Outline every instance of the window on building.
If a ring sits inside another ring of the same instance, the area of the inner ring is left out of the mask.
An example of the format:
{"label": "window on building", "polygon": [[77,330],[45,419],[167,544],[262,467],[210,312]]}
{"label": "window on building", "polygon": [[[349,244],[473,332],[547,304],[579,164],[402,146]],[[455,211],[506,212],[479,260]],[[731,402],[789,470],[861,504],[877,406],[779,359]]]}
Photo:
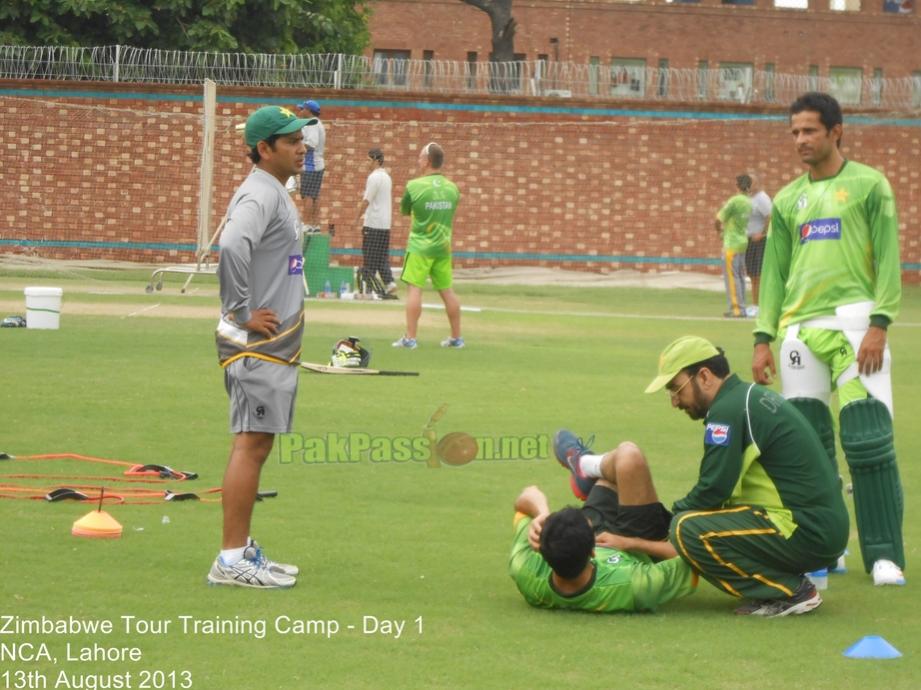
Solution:
{"label": "window on building", "polygon": [[912,73],[912,105],[916,108],[921,108],[921,71],[916,71]]}
{"label": "window on building", "polygon": [[775,102],[775,67],[774,63],[765,63],[763,74],[764,79],[762,95],[764,100],[767,102]]}
{"label": "window on building", "polygon": [[424,69],[423,74],[423,88],[431,88],[434,81],[434,50],[423,50]]}
{"label": "window on building", "polygon": [[722,0],[722,4],[731,5],[756,5],[755,0]]}
{"label": "window on building", "polygon": [[477,83],[477,67],[478,55],[476,51],[467,52],[466,67],[466,80],[467,88],[472,90],[476,89]]}
{"label": "window on building", "polygon": [[859,12],[861,3],[860,0],[829,0],[829,9],[833,11],[852,12]]}
{"label": "window on building", "polygon": [[906,14],[910,14],[914,12],[914,0],[883,0],[883,11],[889,13]]}
{"label": "window on building", "polygon": [[372,68],[375,79],[379,85],[396,86],[406,86],[407,80],[407,67],[411,54],[410,50],[374,50],[372,61]]}
{"label": "window on building", "polygon": [[751,101],[752,87],[753,67],[752,63],[720,63],[718,79],[718,99],[723,100],[731,100],[746,104]]}
{"label": "window on building", "polygon": [[613,58],[611,65],[611,79],[610,94],[622,97],[642,98],[645,92],[646,63],[645,59],[631,58]]}
{"label": "window on building", "polygon": [[589,95],[596,96],[599,94],[600,70],[601,61],[599,56],[592,56],[589,58],[588,75],[588,84],[587,86]]}
{"label": "window on building", "polygon": [[883,72],[882,68],[875,68],[873,72],[873,77],[871,83],[871,101],[873,105],[879,106],[882,102],[883,90]]}
{"label": "window on building", "polygon": [[831,67],[829,71],[829,93],[835,97],[842,104],[859,104],[861,100],[861,91],[863,76],[861,68],[841,67]]}
{"label": "window on building", "polygon": [[669,85],[669,63],[668,59],[663,58],[658,61],[657,86],[657,96],[662,98],[667,97]]}
{"label": "window on building", "polygon": [[809,83],[808,89],[811,91],[819,91],[819,69],[817,65],[809,65],[808,70]]}
{"label": "window on building", "polygon": [[543,93],[543,89],[548,89],[552,87],[549,85],[548,74],[549,59],[548,54],[539,53],[537,56],[537,62],[535,74],[535,78],[538,88],[538,93]]}
{"label": "window on building", "polygon": [[774,0],[774,6],[778,8],[797,9],[808,9],[809,5],[809,0]]}
{"label": "window on building", "polygon": [[697,91],[698,99],[705,100],[709,97],[709,66],[707,60],[698,60],[697,79]]}

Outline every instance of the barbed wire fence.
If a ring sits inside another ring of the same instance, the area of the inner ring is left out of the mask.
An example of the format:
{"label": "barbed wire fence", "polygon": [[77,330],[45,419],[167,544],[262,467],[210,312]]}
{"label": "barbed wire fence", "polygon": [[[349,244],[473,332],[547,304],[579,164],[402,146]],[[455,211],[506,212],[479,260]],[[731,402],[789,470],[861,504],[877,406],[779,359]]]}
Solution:
{"label": "barbed wire fence", "polygon": [[88,47],[46,47],[0,46],[0,78],[16,80],[36,79],[171,84],[201,84],[207,77],[220,85],[375,90],[387,92],[553,97],[605,101],[639,100],[643,101],[765,104],[788,103],[804,91],[821,90],[834,94],[844,104],[902,112],[921,111],[921,74],[900,78],[866,77],[854,72],[825,76],[777,73],[772,70],[755,70],[752,65],[720,65],[707,68],[650,68],[635,61],[584,64],[550,61],[476,62],[404,59],[377,55],[373,57],[341,54],[260,54],[189,52],[114,46]]}

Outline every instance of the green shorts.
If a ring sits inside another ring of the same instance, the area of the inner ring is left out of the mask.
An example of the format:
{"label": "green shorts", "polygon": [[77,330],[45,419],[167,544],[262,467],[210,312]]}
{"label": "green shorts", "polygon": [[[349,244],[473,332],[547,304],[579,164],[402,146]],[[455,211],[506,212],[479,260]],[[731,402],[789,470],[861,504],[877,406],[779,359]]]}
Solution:
{"label": "green shorts", "polygon": [[451,256],[432,258],[425,257],[415,254],[407,253],[405,258],[400,280],[406,283],[421,288],[425,286],[427,278],[431,275],[432,285],[437,290],[445,290],[452,287],[452,263]]}

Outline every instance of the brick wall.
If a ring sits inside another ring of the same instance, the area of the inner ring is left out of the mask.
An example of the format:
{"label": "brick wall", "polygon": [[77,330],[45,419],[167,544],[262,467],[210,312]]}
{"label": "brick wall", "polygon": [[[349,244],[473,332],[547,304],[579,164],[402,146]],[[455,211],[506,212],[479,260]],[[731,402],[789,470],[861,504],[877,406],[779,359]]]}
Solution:
{"label": "brick wall", "polygon": [[[734,176],[749,169],[757,172],[771,195],[801,171],[781,111],[760,111],[730,106],[708,112],[656,110],[633,118],[624,110],[602,110],[592,103],[503,99],[413,101],[409,96],[382,102],[378,94],[355,92],[310,93],[322,103],[328,136],[327,171],[321,198],[321,221],[337,227],[333,246],[343,263],[355,263],[361,235],[355,217],[368,170],[365,152],[374,145],[384,149],[394,182],[395,209],[406,181],[412,177],[420,146],[435,139],[447,150],[446,174],[459,183],[463,196],[456,222],[455,249],[463,265],[495,265],[519,262],[600,271],[628,267],[646,270],[718,270],[719,241],[713,229],[713,214],[734,191]],[[200,97],[197,90],[144,89],[133,86],[42,84],[45,96],[22,96],[32,84],[0,82],[0,130],[5,151],[0,176],[0,251],[31,252],[46,256],[162,261],[190,260],[195,238],[200,147]],[[918,218],[921,201],[921,121],[884,124],[848,112],[844,138],[846,155],[884,170],[893,184],[900,208],[902,253],[906,280],[917,281],[921,264]],[[217,224],[233,192],[251,168],[235,126],[259,103],[293,104],[306,94],[222,88],[219,93],[212,228]],[[403,248],[408,224],[395,213],[393,247]]]}

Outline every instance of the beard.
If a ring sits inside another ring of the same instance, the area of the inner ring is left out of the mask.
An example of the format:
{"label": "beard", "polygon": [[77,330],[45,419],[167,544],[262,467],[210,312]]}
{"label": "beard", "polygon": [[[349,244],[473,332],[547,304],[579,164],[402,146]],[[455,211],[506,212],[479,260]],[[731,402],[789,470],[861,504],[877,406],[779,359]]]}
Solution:
{"label": "beard", "polygon": [[687,404],[678,405],[692,420],[699,420],[704,418],[708,411],[709,406],[703,398],[702,392],[699,387],[695,378],[691,380],[689,385],[693,392],[693,399]]}

